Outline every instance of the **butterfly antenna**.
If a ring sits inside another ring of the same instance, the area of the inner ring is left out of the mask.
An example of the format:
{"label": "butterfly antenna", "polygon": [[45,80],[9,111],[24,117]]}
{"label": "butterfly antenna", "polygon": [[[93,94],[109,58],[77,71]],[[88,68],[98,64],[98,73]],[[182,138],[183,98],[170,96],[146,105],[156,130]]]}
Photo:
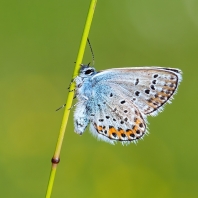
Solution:
{"label": "butterfly antenna", "polygon": [[94,65],[94,55],[92,47],[89,39],[87,37],[87,41],[89,45],[92,55],[93,67]]}

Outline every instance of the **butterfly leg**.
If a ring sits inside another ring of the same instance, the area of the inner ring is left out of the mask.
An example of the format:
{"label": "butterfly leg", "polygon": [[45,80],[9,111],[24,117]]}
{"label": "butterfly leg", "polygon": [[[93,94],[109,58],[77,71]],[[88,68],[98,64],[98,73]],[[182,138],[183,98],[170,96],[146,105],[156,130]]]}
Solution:
{"label": "butterfly leg", "polygon": [[79,102],[71,106],[68,110],[70,110],[79,104]]}
{"label": "butterfly leg", "polygon": [[60,107],[55,110],[58,111],[66,106],[66,104],[65,104]]}
{"label": "butterfly leg", "polygon": [[77,89],[71,89],[73,90],[69,90],[69,92],[72,92],[76,90]]}
{"label": "butterfly leg", "polygon": [[68,87],[69,90],[71,86],[71,84],[75,82],[75,78],[73,78],[70,83]]}

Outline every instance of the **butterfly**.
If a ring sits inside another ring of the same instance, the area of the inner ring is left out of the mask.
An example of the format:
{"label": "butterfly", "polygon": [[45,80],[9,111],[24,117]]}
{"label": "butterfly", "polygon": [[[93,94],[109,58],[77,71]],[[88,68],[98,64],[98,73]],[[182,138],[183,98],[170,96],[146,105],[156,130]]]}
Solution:
{"label": "butterfly", "polygon": [[93,135],[100,140],[102,140],[113,144],[119,141],[123,144],[127,144],[131,142],[136,142],[144,137],[145,134],[148,134],[147,125],[147,115],[155,116],[162,111],[166,103],[170,103],[173,98],[174,93],[175,94],[182,79],[182,74],[181,70],[174,68],[152,67],[140,67],[118,68],[109,69],[97,72],[95,68],[88,65],[81,65],[79,75],[74,80],[76,84],[76,88],[75,93],[78,100],[74,114],[74,127],[76,133],[82,135],[89,123],[90,125],[90,130]]}

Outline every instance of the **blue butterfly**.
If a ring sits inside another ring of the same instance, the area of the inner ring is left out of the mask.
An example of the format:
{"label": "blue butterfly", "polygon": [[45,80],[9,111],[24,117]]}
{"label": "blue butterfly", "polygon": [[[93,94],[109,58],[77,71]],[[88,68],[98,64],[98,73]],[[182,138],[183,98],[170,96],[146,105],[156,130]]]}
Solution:
{"label": "blue butterfly", "polygon": [[137,142],[138,139],[142,139],[144,135],[148,133],[147,126],[147,115],[155,116],[162,111],[165,104],[170,102],[177,90],[178,86],[182,79],[181,70],[173,68],[149,67],[115,68],[97,72],[94,67],[87,65],[81,65],[80,72],[78,76],[74,80],[76,83],[76,96],[78,100],[74,114],[74,120],[75,132],[82,135],[89,123],[91,133],[99,139],[113,144],[118,141],[122,142],[123,144],[127,144],[131,142]]}

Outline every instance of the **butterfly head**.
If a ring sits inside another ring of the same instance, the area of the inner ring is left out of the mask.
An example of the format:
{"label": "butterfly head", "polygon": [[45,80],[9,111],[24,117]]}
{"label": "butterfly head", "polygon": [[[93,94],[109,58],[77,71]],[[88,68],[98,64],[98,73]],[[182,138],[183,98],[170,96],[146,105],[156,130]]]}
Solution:
{"label": "butterfly head", "polygon": [[90,67],[89,64],[87,65],[81,65],[79,76],[85,78],[90,78],[88,77],[93,76],[96,72],[95,68],[94,67]]}

